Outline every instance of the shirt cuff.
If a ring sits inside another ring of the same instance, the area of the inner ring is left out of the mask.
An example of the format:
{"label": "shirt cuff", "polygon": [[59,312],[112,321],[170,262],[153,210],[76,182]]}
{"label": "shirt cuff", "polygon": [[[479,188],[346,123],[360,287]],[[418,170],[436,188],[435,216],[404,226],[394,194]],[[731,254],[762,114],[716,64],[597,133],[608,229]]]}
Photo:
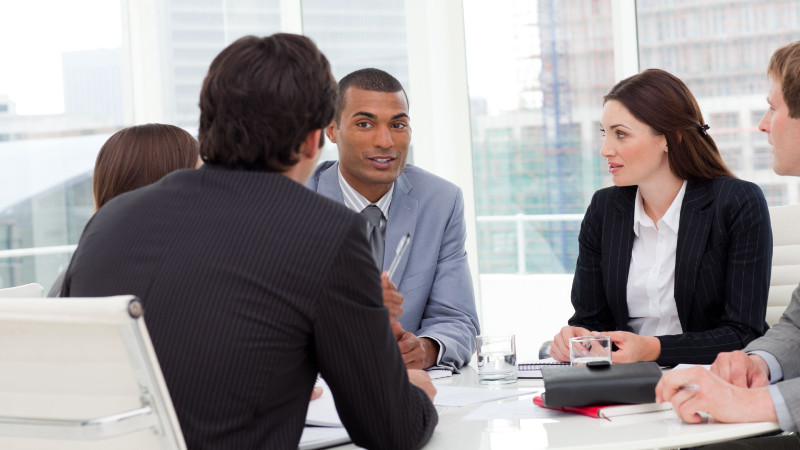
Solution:
{"label": "shirt cuff", "polygon": [[767,364],[770,372],[770,383],[773,384],[783,379],[782,370],[780,364],[775,356],[768,352],[763,350],[757,350],[750,352],[747,353],[752,354],[759,356],[763,358]]}
{"label": "shirt cuff", "polygon": [[796,432],[798,429],[792,419],[790,412],[780,391],[777,385],[769,385],[768,390],[774,406],[780,427],[785,431],[791,431]]}

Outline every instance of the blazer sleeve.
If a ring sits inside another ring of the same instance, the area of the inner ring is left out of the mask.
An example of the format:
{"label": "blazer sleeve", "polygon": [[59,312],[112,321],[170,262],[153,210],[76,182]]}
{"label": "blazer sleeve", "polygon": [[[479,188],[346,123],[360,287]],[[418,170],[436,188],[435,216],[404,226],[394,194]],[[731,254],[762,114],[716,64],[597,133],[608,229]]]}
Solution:
{"label": "blazer sleeve", "polygon": [[389,448],[408,449],[421,447],[428,441],[438,421],[437,412],[425,393],[409,382],[406,369],[390,327],[387,310],[383,305],[379,279],[359,218],[353,214],[353,221],[343,241],[342,247],[324,277],[325,283],[314,319],[314,340],[320,372],[330,387],[341,420],[355,444],[365,448]]}
{"label": "blazer sleeve", "polygon": [[475,338],[479,333],[479,324],[474,297],[473,286],[465,248],[466,230],[464,215],[464,203],[461,190],[457,189],[453,204],[443,235],[433,281],[428,299],[423,312],[420,329],[415,333],[419,336],[431,336],[440,341],[444,348],[441,363],[456,368],[469,363],[476,346]]}
{"label": "blazer sleeve", "polygon": [[[780,365],[784,380],[800,378],[800,341],[800,285],[794,290],[790,303],[777,324],[768,330],[765,335],[751,342],[743,351],[750,352],[758,350],[765,351],[775,356]],[[800,420],[800,385],[798,385],[797,392],[797,420]]]}
{"label": "blazer sleeve", "polygon": [[[721,244],[712,242],[702,259],[691,305],[691,315],[683,325],[685,333],[658,337],[661,343],[661,353],[656,362],[663,365],[682,363],[710,364],[720,352],[739,350],[766,332],[765,318],[772,259],[772,238],[768,208],[763,194],[753,183],[746,183],[742,189],[727,189],[717,193],[716,201],[722,206],[715,213],[723,215],[712,226],[722,227],[725,223],[727,230],[718,232],[718,236],[727,235]],[[708,312],[716,309],[718,315],[710,319]],[[718,307],[706,304],[720,303]]]}
{"label": "blazer sleeve", "polygon": [[[582,327],[592,331],[605,331],[618,329],[607,299],[602,270],[602,259],[603,217],[610,207],[608,191],[598,191],[594,195],[582,221],[578,239],[579,243],[579,251],[571,294],[571,301],[575,312],[568,322],[569,326]],[[628,270],[628,266],[623,268],[613,268],[613,270]]]}
{"label": "blazer sleeve", "polygon": [[795,431],[796,430],[800,429],[800,378],[794,378],[789,380],[778,382],[776,385],[782,396],[791,416],[791,419],[794,424]]}

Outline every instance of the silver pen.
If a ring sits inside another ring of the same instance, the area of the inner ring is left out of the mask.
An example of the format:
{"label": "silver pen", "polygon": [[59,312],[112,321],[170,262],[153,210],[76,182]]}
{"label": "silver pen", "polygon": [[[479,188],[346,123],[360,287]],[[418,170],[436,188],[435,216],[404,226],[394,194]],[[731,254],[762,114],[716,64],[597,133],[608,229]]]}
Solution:
{"label": "silver pen", "polygon": [[393,276],[406,249],[410,243],[411,235],[412,234],[408,233],[401,238],[398,244],[395,255],[391,263],[387,272],[388,274],[388,278],[391,282]]}

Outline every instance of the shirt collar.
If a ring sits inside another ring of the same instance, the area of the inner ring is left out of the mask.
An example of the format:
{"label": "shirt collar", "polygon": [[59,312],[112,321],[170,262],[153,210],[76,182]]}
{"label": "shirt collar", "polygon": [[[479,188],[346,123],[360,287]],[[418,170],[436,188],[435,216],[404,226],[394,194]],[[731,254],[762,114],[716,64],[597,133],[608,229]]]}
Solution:
{"label": "shirt collar", "polygon": [[[684,180],[680,189],[676,197],[660,221],[677,234],[679,228],[680,216],[680,210],[688,182]],[[639,230],[640,226],[654,226],[652,219],[644,213],[643,200],[641,194],[638,188],[637,190],[635,202],[633,230],[636,236],[639,237]]]}
{"label": "shirt collar", "polygon": [[[339,165],[338,174],[339,185],[342,191],[345,205],[350,209],[356,212],[360,212],[372,203],[352,187],[345,179],[341,171],[341,165]],[[393,182],[388,192],[375,203],[380,210],[387,219],[393,194],[394,184]]]}

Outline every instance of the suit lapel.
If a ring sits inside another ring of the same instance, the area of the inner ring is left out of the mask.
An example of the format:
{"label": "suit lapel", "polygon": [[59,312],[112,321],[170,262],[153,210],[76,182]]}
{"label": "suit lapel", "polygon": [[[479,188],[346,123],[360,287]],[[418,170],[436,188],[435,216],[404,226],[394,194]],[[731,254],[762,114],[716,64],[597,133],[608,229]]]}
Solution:
{"label": "suit lapel", "polygon": [[408,233],[411,233],[411,244],[400,261],[392,280],[399,286],[406,268],[410,253],[415,245],[415,233],[419,203],[418,199],[410,195],[413,187],[403,172],[396,180],[386,228],[384,261],[382,271],[388,270],[390,264],[395,255],[398,243],[402,237]]}
{"label": "suit lapel", "polygon": [[614,202],[614,216],[610,224],[610,229],[603,233],[610,238],[605,245],[609,248],[609,261],[607,267],[609,267],[608,299],[611,306],[615,321],[620,329],[626,330],[629,319],[629,311],[627,305],[627,283],[632,255],[632,248],[635,235],[633,231],[633,219],[637,186],[620,188]]}
{"label": "suit lapel", "polygon": [[679,319],[685,331],[688,321],[688,314],[691,309],[691,303],[702,258],[706,250],[713,218],[712,210],[709,206],[713,202],[712,181],[702,181],[694,182],[690,181],[687,186],[681,211],[676,254],[676,265],[674,293]]}
{"label": "suit lapel", "polygon": [[319,179],[317,189],[318,193],[341,204],[344,204],[343,194],[339,184],[338,173],[338,167],[339,163],[335,162],[327,168],[323,169],[319,175]]}

